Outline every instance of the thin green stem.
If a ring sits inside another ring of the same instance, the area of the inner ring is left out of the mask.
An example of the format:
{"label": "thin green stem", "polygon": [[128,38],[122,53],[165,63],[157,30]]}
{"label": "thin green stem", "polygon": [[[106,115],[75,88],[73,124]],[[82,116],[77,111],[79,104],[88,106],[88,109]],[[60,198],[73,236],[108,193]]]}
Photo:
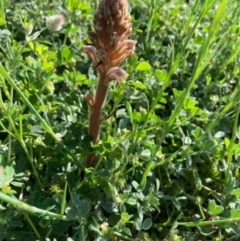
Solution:
{"label": "thin green stem", "polygon": [[215,220],[207,221],[190,222],[177,222],[178,227],[179,226],[192,227],[204,226],[219,225],[221,225],[234,223],[238,223],[240,222],[240,218],[230,218],[228,219]]}
{"label": "thin green stem", "polygon": [[66,221],[68,221],[68,218],[64,215],[62,215],[55,213],[42,209],[35,207],[18,200],[18,199],[13,196],[11,196],[7,195],[0,191],[0,200],[12,205],[13,206],[17,209],[22,211],[26,211],[26,212],[31,214],[38,215],[52,219],[56,219]]}
{"label": "thin green stem", "polygon": [[29,217],[28,214],[24,214],[25,217],[31,227],[39,240],[41,237],[38,231],[37,230],[37,229]]}
{"label": "thin green stem", "polygon": [[64,187],[63,195],[62,196],[61,211],[61,215],[63,215],[66,207],[66,202],[67,188],[68,185],[67,180]]}
{"label": "thin green stem", "polygon": [[238,90],[236,103],[235,108],[235,115],[233,127],[232,133],[232,137],[230,141],[230,143],[228,149],[228,155],[227,159],[228,169],[226,177],[226,181],[228,184],[230,177],[229,175],[231,166],[229,165],[232,163],[232,159],[234,151],[236,136],[238,125],[239,116],[240,112],[240,90],[239,92],[240,85],[238,81]]}
{"label": "thin green stem", "polygon": [[136,241],[136,239],[128,237],[127,236],[115,231],[114,234],[124,240],[131,241]]}
{"label": "thin green stem", "polygon": [[[8,134],[8,151],[7,162],[9,165],[11,158],[11,154],[12,150],[11,146],[12,148],[12,138],[11,134]],[[13,89],[11,86],[10,93],[10,109],[12,108],[13,98]],[[9,128],[8,126],[10,133],[11,131],[11,126],[9,122]]]}
{"label": "thin green stem", "polygon": [[48,231],[46,235],[45,236],[47,239],[49,237],[52,231],[52,226],[50,226]]}

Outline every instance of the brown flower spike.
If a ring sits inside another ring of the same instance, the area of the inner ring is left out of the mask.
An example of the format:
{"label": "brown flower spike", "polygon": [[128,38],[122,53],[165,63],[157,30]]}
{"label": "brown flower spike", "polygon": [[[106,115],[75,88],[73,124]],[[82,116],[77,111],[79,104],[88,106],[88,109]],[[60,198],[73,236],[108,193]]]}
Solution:
{"label": "brown flower spike", "polygon": [[[102,113],[103,106],[106,98],[109,82],[114,81],[119,82],[127,78],[127,73],[118,66],[128,57],[134,54],[134,52],[136,41],[127,39],[132,32],[132,27],[130,13],[129,15],[127,0],[102,0],[99,4],[97,12],[94,17],[94,32],[92,31],[88,33],[93,45],[88,45],[83,48],[93,62],[96,69],[97,69],[99,76],[99,80],[95,96],[93,97],[87,94],[86,99],[90,108],[90,114],[89,135],[92,136],[94,144],[98,142],[101,124],[103,120]],[[95,157],[91,155],[87,157],[86,164],[89,166],[93,164]]]}

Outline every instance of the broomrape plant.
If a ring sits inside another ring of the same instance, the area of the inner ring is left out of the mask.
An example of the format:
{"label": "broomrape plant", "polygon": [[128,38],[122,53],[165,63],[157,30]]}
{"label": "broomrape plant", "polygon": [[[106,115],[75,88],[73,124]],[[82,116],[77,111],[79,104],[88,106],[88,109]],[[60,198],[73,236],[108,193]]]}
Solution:
{"label": "broomrape plant", "polygon": [[[126,0],[102,0],[99,4],[97,12],[94,17],[94,33],[92,30],[88,33],[93,45],[87,45],[83,48],[94,64],[99,76],[99,80],[95,96],[88,94],[85,97],[90,108],[90,113],[89,134],[93,140],[93,144],[96,144],[99,138],[101,125],[104,120],[102,116],[102,112],[108,89],[108,86],[111,81],[120,82],[124,81],[127,77],[127,73],[121,68],[119,66],[125,59],[134,54],[134,52],[136,41],[128,39],[129,36],[132,32],[131,18],[128,9],[128,5]],[[89,166],[93,164],[96,159],[92,154],[87,157],[86,164]]]}

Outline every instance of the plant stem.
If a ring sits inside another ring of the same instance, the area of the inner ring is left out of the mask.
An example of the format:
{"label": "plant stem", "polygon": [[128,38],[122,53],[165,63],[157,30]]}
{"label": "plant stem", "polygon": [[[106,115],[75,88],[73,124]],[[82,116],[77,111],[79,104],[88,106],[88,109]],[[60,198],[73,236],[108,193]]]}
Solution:
{"label": "plant stem", "polygon": [[[102,115],[102,111],[106,97],[108,89],[108,85],[105,81],[105,72],[100,75],[99,80],[99,81],[94,99],[93,104],[90,108],[91,108],[90,118],[89,125],[89,135],[93,138],[92,142],[94,143],[92,144],[96,144],[99,138],[101,125],[103,120]],[[94,162],[95,156],[93,155],[88,155],[86,161],[87,166],[91,166]]]}
{"label": "plant stem", "polygon": [[56,219],[66,221],[68,221],[68,218],[64,215],[62,215],[46,210],[35,207],[21,201],[20,201],[13,196],[10,196],[0,191],[0,200],[12,205],[13,206],[17,209],[24,211],[26,211],[28,213],[43,216],[49,217],[47,218],[52,219]]}
{"label": "plant stem", "polygon": [[239,223],[240,219],[240,218],[227,218],[225,219],[217,220],[205,221],[189,222],[177,222],[178,227],[179,226],[192,227],[202,226],[219,225],[223,225],[233,223]]}
{"label": "plant stem", "polygon": [[104,83],[104,80],[105,74],[103,75],[101,75],[99,81],[96,93],[94,100],[94,104],[92,107],[90,116],[89,135],[91,135],[93,138],[93,143],[96,144],[99,138],[100,129],[102,121],[102,111],[104,103],[106,98],[108,87],[108,85]]}
{"label": "plant stem", "polygon": [[32,228],[38,239],[42,238],[41,237],[38,231],[33,223],[29,217],[28,214],[24,214],[25,217],[29,224]]}
{"label": "plant stem", "polygon": [[127,236],[115,231],[114,234],[119,237],[124,239],[125,240],[131,241],[135,241],[136,239],[128,237]]}

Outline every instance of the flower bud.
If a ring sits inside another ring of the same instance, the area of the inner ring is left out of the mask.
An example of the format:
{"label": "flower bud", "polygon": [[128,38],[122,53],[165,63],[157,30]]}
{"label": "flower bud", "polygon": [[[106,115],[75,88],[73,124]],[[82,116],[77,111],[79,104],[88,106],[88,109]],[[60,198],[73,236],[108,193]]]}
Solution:
{"label": "flower bud", "polygon": [[85,45],[84,48],[85,53],[87,53],[91,60],[96,64],[98,60],[97,61],[97,57],[96,55],[97,51],[95,47],[91,45]]}
{"label": "flower bud", "polygon": [[46,25],[49,30],[54,32],[56,31],[60,31],[62,28],[65,22],[65,19],[63,15],[61,14],[56,15],[50,16],[46,18]]}
{"label": "flower bud", "polygon": [[106,76],[107,83],[112,82],[110,81],[114,81],[118,83],[124,82],[127,78],[128,76],[127,72],[122,69],[123,68],[118,67],[115,67],[111,68],[107,71]]}

